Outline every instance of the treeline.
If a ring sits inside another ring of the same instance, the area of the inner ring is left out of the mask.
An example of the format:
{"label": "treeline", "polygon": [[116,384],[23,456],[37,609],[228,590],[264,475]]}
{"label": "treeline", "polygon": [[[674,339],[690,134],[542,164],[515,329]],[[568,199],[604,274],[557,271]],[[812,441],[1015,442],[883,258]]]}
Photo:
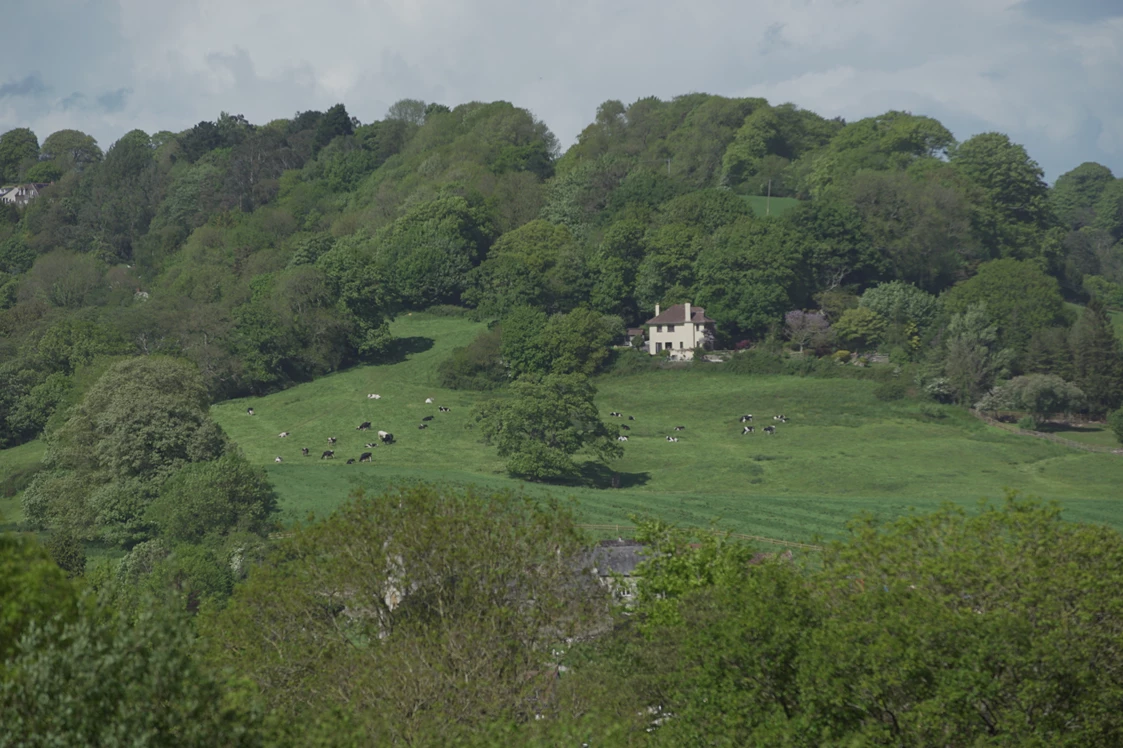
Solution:
{"label": "treeline", "polygon": [[810,557],[762,553],[712,534],[690,534],[658,522],[641,522],[642,560],[631,580],[596,574],[606,549],[592,553],[566,508],[513,495],[417,485],[373,498],[357,494],[331,517],[297,529],[271,549],[225,604],[204,604],[191,624],[169,604],[143,598],[122,614],[111,581],[68,580],[30,538],[0,535],[0,714],[0,745],[110,744],[207,746],[528,745],[680,746],[684,745],[899,746],[1061,745],[1116,746],[1123,737],[1123,720],[1117,707],[1123,680],[1118,629],[1123,540],[1114,529],[1062,522],[1058,510],[1013,498],[969,516],[951,509],[887,523],[853,522],[847,538]]}
{"label": "treeline", "polygon": [[[999,133],[981,134],[960,144],[934,119],[896,111],[846,124],[785,104],[693,94],[669,100],[608,101],[564,156],[546,125],[506,102],[448,107],[405,99],[375,123],[359,124],[342,105],[257,126],[229,113],[177,133],[128,133],[103,153],[88,135],[66,130],[39,141],[29,130],[0,135],[0,181],[52,181],[24,210],[4,209],[0,225],[0,445],[18,444],[43,432],[55,411],[76,401],[93,377],[84,371],[103,356],[164,354],[195,363],[212,400],[265,392],[394,352],[386,322],[403,310],[455,304],[484,319],[503,319],[529,308],[551,316],[584,308],[631,326],[644,321],[657,303],[693,302],[718,322],[719,346],[743,346],[781,336],[787,313],[819,314],[838,334],[834,348],[884,347],[915,361],[954,359],[948,342],[952,317],[978,301],[987,306],[955,324],[968,341],[983,339],[991,360],[958,368],[994,370],[979,383],[955,385],[955,372],[935,371],[923,386],[970,403],[1003,376],[1044,371],[1071,381],[1079,346],[1061,301],[1120,303],[1123,276],[1117,244],[1123,236],[1123,183],[1102,166],[1085,163],[1048,186],[1024,149]],[[886,316],[858,300],[881,283],[907,284],[907,293],[949,297],[937,322]],[[762,193],[787,202],[760,216]],[[1092,411],[1119,405],[1114,393]],[[1017,301],[1037,304],[1027,315]]]}

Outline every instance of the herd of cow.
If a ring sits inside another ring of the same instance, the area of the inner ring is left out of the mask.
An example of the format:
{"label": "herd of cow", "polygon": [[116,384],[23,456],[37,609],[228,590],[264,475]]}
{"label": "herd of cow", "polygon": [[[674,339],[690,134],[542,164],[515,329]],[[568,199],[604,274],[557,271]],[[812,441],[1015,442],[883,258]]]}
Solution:
{"label": "herd of cow", "polygon": [[[380,442],[385,445],[393,444],[395,440],[393,434],[386,431],[378,430],[379,442],[371,442],[364,444],[365,448],[370,449],[377,447]],[[351,458],[346,460],[347,465],[372,461],[373,452],[362,452],[357,459]],[[428,428],[428,423],[435,418],[431,415],[422,417],[418,430]],[[320,459],[335,459],[335,449],[327,449],[322,452]],[[364,421],[355,428],[359,431],[369,431],[373,427],[370,421]],[[327,438],[329,445],[335,446],[338,437],[331,436]],[[304,447],[300,449],[302,455],[307,457],[311,454],[309,448]],[[366,398],[377,400],[382,398],[380,394],[368,394]],[[291,436],[291,432],[284,431],[277,435],[283,439]],[[438,406],[438,412],[450,412],[451,408],[443,406]],[[256,415],[254,410],[251,406],[246,412],[251,416]],[[283,458],[276,455],[274,463],[283,463]],[[425,403],[430,405],[434,402],[432,398],[426,398]]]}
{"label": "herd of cow", "polygon": [[[753,414],[746,414],[741,416],[739,420],[742,425],[741,435],[754,434],[755,430],[754,426],[745,424],[751,424],[754,418]],[[762,430],[766,435],[776,435],[776,429],[774,425],[764,426]],[[774,421],[784,423],[789,419],[783,414],[773,416]],[[620,442],[629,442],[629,435],[621,434],[615,438]],[[679,441],[678,436],[666,435],[666,442],[675,443]],[[687,427],[679,425],[674,427],[672,431],[679,432],[684,431]],[[620,418],[624,417],[622,413],[614,411],[609,416]],[[619,429],[627,431],[631,430],[629,426],[620,423]],[[634,416],[627,416],[628,420],[635,421]]]}

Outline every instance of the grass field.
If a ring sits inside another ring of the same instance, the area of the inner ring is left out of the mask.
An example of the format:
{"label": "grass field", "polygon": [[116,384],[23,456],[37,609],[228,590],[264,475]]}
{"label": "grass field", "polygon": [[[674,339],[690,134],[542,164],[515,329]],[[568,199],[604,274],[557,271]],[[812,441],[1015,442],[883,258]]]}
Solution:
{"label": "grass field", "polygon": [[0,531],[14,529],[23,518],[19,492],[26,484],[41,462],[45,449],[45,444],[40,441],[34,441],[20,446],[0,451]]}
{"label": "grass field", "polygon": [[[733,376],[718,368],[662,370],[598,380],[598,403],[604,416],[615,410],[635,417],[624,457],[615,467],[622,475],[622,488],[525,484],[507,477],[493,449],[480,443],[469,413],[478,393],[446,391],[436,386],[436,365],[455,347],[467,343],[484,327],[462,319],[412,315],[397,320],[393,332],[403,338],[404,361],[349,370],[270,396],[232,401],[213,406],[214,416],[254,462],[265,465],[281,497],[287,520],[329,512],[356,486],[376,491],[396,483],[424,480],[479,484],[494,488],[524,486],[529,493],[575,499],[581,518],[592,524],[626,523],[632,513],[655,515],[683,525],[707,526],[789,540],[837,536],[848,518],[866,510],[889,518],[915,508],[928,511],[947,501],[973,507],[981,497],[1001,498],[1006,488],[1062,502],[1067,518],[1123,526],[1117,487],[1123,482],[1123,456],[1087,453],[989,427],[961,411],[908,400],[887,403],[876,400],[872,381]],[[373,464],[344,465],[377,437],[354,429],[362,420],[396,435],[397,444],[375,448]],[[738,415],[753,412],[758,430],[780,412],[790,417],[775,436],[739,436]],[[338,437],[335,461],[318,459],[330,436]],[[678,444],[664,441],[675,425],[685,425]],[[416,428],[425,414],[436,417],[423,432]],[[367,393],[381,393],[381,400],[367,400]],[[452,408],[450,413],[437,413],[438,404]],[[313,454],[302,458],[299,448],[308,447]]]}

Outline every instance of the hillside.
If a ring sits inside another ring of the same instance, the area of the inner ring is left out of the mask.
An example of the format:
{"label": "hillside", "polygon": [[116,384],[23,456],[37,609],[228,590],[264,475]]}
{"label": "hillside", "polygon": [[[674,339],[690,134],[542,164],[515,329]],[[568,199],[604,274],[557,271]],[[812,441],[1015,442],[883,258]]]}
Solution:
{"label": "hillside", "polygon": [[[615,467],[622,474],[623,489],[523,485],[532,493],[576,498],[585,522],[626,524],[630,513],[647,513],[685,525],[707,526],[789,540],[806,540],[814,534],[838,535],[846,520],[865,510],[891,517],[915,508],[929,510],[947,501],[971,507],[981,498],[1000,499],[1007,488],[1062,502],[1066,517],[1123,526],[1123,512],[1114,500],[1123,474],[1123,459],[1113,455],[1085,453],[985,426],[961,410],[906,400],[886,404],[874,398],[872,381],[733,376],[714,370],[680,369],[598,379],[601,415],[616,410],[635,417],[624,457]],[[269,396],[229,401],[212,407],[213,415],[253,461],[266,467],[280,495],[287,519],[302,518],[307,512],[326,513],[358,485],[373,489],[416,479],[480,483],[491,487],[512,486],[492,448],[481,443],[471,427],[470,408],[481,395],[444,390],[436,385],[435,366],[453,347],[466,344],[483,326],[462,319],[416,314],[398,319],[392,329],[411,351],[403,361],[349,370]],[[781,412],[791,420],[774,436],[740,436],[739,414],[753,412],[759,422]],[[354,429],[365,420],[397,437],[395,445],[375,448],[373,464],[344,465],[376,437]],[[335,462],[318,459],[329,435],[338,437]],[[664,441],[674,425],[687,426],[677,444]],[[427,430],[417,430],[422,415],[435,415]],[[299,452],[306,445],[313,454],[305,459]],[[383,395],[379,401],[365,398],[369,392]],[[439,414],[438,404],[453,409]]]}

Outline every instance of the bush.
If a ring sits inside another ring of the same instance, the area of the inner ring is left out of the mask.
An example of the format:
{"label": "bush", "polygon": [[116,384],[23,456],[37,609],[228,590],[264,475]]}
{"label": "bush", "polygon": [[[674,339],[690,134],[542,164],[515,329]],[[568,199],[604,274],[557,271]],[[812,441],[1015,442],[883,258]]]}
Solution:
{"label": "bush", "polygon": [[727,371],[737,374],[759,375],[780,374],[785,373],[784,359],[779,355],[759,350],[753,349],[736,352],[723,368]]}
{"label": "bush", "polygon": [[84,547],[81,541],[72,531],[61,529],[52,533],[46,543],[46,548],[53,561],[71,578],[83,575],[86,564],[86,555]]}
{"label": "bush", "polygon": [[898,380],[884,382],[877,386],[874,391],[874,395],[878,400],[885,401],[894,401],[899,400],[905,397],[907,393],[907,387],[905,382]]}
{"label": "bush", "polygon": [[606,376],[625,376],[637,374],[659,368],[659,358],[639,349],[616,349],[612,353],[606,368]]}
{"label": "bush", "polygon": [[440,385],[450,389],[473,390],[491,390],[501,386],[508,381],[508,371],[501,358],[501,331],[499,326],[480,334],[469,346],[454,349],[448,358],[438,366],[437,374]]}
{"label": "bush", "polygon": [[457,317],[462,318],[469,315],[470,310],[464,307],[448,304],[439,304],[423,310],[432,315],[440,317]]}
{"label": "bush", "polygon": [[1037,429],[1038,425],[1037,421],[1031,416],[1028,415],[1021,418],[1017,423],[1018,428],[1032,431]]}
{"label": "bush", "polygon": [[1123,444],[1123,407],[1110,413],[1107,418],[1107,424],[1114,433],[1118,440]]}
{"label": "bush", "polygon": [[832,357],[837,363],[844,364],[848,363],[852,355],[850,351],[843,349],[835,351],[832,355]]}
{"label": "bush", "polygon": [[946,411],[931,403],[926,403],[920,406],[919,411],[923,416],[934,419],[943,419],[948,417]]}

